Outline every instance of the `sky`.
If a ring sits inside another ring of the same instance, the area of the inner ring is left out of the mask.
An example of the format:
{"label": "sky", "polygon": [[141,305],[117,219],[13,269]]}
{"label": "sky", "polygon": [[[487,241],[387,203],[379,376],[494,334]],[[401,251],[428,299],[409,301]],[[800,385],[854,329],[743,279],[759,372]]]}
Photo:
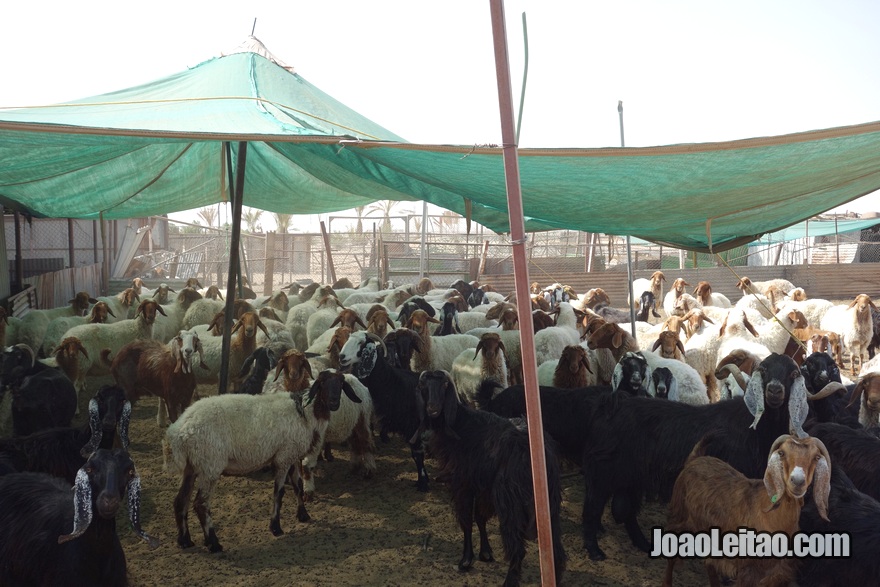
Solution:
{"label": "sky", "polygon": [[[876,34],[880,5],[876,0],[813,1],[743,0],[736,2],[621,0],[614,1],[506,0],[505,8],[514,102],[519,105],[524,60],[522,14],[527,18],[529,58],[520,147],[604,147],[621,145],[617,101],[622,101],[626,147],[721,141],[791,133],[880,120],[880,37]],[[473,144],[502,143],[489,2],[474,0],[374,0],[210,2],[157,0],[121,11],[119,2],[6,2],[0,22],[0,107],[48,104],[91,96],[146,83],[186,69],[234,48],[252,32],[272,51],[318,88],[411,142],[438,144]],[[857,212],[880,210],[880,192],[842,207]],[[303,217],[294,225],[317,231],[317,217]],[[192,220],[194,214],[174,216]]]}

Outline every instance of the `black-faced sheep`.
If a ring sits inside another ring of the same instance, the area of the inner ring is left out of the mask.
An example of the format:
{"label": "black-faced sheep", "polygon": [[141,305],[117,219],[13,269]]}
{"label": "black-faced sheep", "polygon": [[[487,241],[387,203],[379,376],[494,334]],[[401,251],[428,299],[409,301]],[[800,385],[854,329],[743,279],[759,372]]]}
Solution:
{"label": "black-faced sheep", "polygon": [[[472,568],[474,557],[472,534],[474,520],[478,528],[480,543],[479,560],[494,561],[486,530],[486,522],[497,513],[499,517],[503,546],[509,565],[504,584],[513,587],[519,585],[522,561],[526,553],[526,539],[535,539],[537,534],[528,432],[515,426],[510,420],[460,404],[456,390],[449,374],[444,371],[429,371],[421,374],[418,385],[418,410],[421,421],[420,430],[431,430],[429,445],[431,453],[439,462],[442,473],[448,479],[453,498],[453,510],[464,535],[462,556],[458,564],[459,571]],[[562,497],[559,465],[550,440],[546,438],[545,451],[556,581],[560,581],[565,568],[566,558],[561,538],[560,514]]]}
{"label": "black-faced sheep", "polygon": [[0,477],[0,561],[0,585],[75,585],[85,587],[127,586],[128,582],[125,555],[116,531],[116,515],[121,503],[127,498],[129,515],[133,530],[153,548],[158,547],[158,540],[147,535],[140,527],[140,480],[128,453],[120,449],[111,450],[101,449],[93,454],[77,474],[73,493],[70,485],[64,480],[40,473],[17,473]]}
{"label": "black-faced sheep", "polygon": [[48,428],[69,426],[77,408],[77,398],[75,389],[69,378],[59,370],[36,361],[34,351],[25,345],[16,345],[3,351],[0,363],[0,399],[7,389],[12,394],[11,411],[13,434],[17,436],[25,436]]}
{"label": "black-faced sheep", "polygon": [[614,371],[611,385],[613,390],[627,393],[632,396],[648,397],[647,387],[649,383],[649,372],[648,364],[643,354],[639,352],[627,352],[620,360]]}

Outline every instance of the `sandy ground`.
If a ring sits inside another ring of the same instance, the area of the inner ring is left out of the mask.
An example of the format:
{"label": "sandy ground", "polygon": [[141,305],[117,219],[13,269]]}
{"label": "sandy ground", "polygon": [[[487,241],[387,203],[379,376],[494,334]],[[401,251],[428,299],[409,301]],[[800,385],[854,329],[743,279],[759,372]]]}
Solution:
{"label": "sandy ground", "polygon": [[[145,397],[134,408],[131,426],[131,452],[142,480],[142,517],[144,530],[160,539],[159,548],[152,550],[131,532],[124,511],[119,515],[119,531],[127,557],[131,584],[136,587],[211,585],[218,587],[299,585],[303,586],[382,585],[450,585],[473,586],[502,584],[507,568],[495,519],[489,524],[490,539],[498,561],[491,563],[477,562],[469,573],[456,570],[462,544],[462,535],[453,517],[447,487],[435,482],[427,494],[415,490],[415,472],[407,445],[399,437],[379,446],[376,475],[368,481],[350,473],[346,447],[335,448],[336,461],[318,463],[316,499],[307,505],[312,521],[303,524],[295,519],[295,499],[288,493],[282,512],[283,537],[273,537],[268,528],[272,499],[272,477],[267,471],[249,476],[222,478],[213,497],[212,514],[224,552],[212,555],[201,544],[201,531],[195,514],[190,512],[190,529],[197,546],[186,550],[178,548],[172,506],[180,479],[163,471],[160,443],[164,431],[156,425],[157,399]],[[599,540],[609,559],[599,563],[590,561],[582,547],[580,516],[584,491],[582,477],[571,469],[564,476],[563,536],[569,559],[562,585],[652,586],[661,583],[666,561],[652,559],[632,547],[623,529],[606,514],[604,523],[609,532]],[[703,566],[696,561],[677,565],[676,584],[686,586],[705,585]],[[523,585],[540,585],[537,542],[530,544],[523,572]],[[665,521],[665,507],[649,503],[639,518],[645,531]],[[104,378],[90,381],[90,391],[110,380]],[[210,393],[210,387],[202,386],[199,391]],[[428,460],[429,475],[435,470]]]}

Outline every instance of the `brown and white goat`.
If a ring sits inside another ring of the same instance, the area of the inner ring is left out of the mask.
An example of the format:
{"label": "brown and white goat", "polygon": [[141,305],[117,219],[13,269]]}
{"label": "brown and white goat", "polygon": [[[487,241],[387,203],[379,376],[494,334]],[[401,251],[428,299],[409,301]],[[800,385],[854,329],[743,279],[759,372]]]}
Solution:
{"label": "brown and white goat", "polygon": [[[800,438],[783,434],[774,442],[769,455],[764,479],[749,479],[725,462],[715,457],[702,456],[703,440],[698,443],[675,482],[671,498],[666,532],[708,532],[712,529],[734,534],[744,527],[760,533],[785,533],[791,538],[799,529],[799,518],[807,490],[812,484],[814,501],[821,518],[828,521],[828,501],[830,490],[831,460],[824,443],[813,437]],[[787,585],[795,579],[796,561],[789,557],[747,558],[744,553],[736,558],[706,558],[706,564],[710,585],[721,585],[721,578],[734,579],[738,585]],[[668,558],[663,586],[671,586],[676,557]]]}
{"label": "brown and white goat", "polygon": [[283,373],[284,377],[283,381],[285,390],[291,392],[301,391],[309,388],[313,376],[310,364],[304,353],[296,349],[290,349],[283,354],[276,365],[275,380]]}
{"label": "brown and white goat", "polygon": [[653,345],[651,350],[655,352],[659,351],[659,355],[664,358],[673,359],[684,362],[684,355],[685,351],[684,346],[679,337],[677,332],[666,330],[659,333],[656,341]]}
{"label": "brown and white goat", "polygon": [[585,387],[596,384],[596,376],[591,368],[587,350],[579,345],[569,345],[564,348],[555,369],[552,382],[554,387],[572,389]]}
{"label": "brown and white goat", "polygon": [[588,345],[591,350],[602,349],[609,349],[617,363],[628,352],[635,352],[639,350],[638,343],[635,338],[618,324],[609,322],[604,324],[591,334],[588,340]]}
{"label": "brown and white goat", "polygon": [[385,308],[380,305],[378,305],[371,308],[367,315],[367,324],[366,331],[374,334],[384,339],[390,330],[397,327]]}
{"label": "brown and white goat", "polygon": [[684,288],[691,286],[682,278],[676,278],[672,283],[669,290],[665,295],[663,299],[663,307],[668,317],[675,314],[673,311],[678,300],[687,290]]}
{"label": "brown and white goat", "polygon": [[123,346],[109,362],[110,349],[102,350],[102,360],[107,363],[116,382],[125,392],[127,399],[133,404],[143,395],[151,395],[160,398],[157,416],[157,425],[164,426],[169,421],[174,422],[192,402],[196,381],[192,363],[195,355],[199,355],[201,369],[208,369],[203,360],[203,347],[197,334],[192,331],[181,331],[166,344],[156,340],[137,340]]}
{"label": "brown and white goat", "polygon": [[848,406],[859,404],[859,423],[866,429],[880,427],[880,373],[876,372],[872,372],[864,375],[858,382],[853,391],[851,399]]}
{"label": "brown and white goat", "polygon": [[367,325],[363,322],[358,314],[355,310],[348,308],[343,308],[330,325],[329,329],[339,325],[346,327],[354,331],[356,326],[360,326],[365,330],[367,330]]}

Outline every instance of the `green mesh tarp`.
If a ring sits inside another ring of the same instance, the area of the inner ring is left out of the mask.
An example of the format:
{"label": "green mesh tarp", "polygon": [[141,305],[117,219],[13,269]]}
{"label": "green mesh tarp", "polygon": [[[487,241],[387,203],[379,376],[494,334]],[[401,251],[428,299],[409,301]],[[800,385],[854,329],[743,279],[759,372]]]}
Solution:
{"label": "green mesh tarp", "polygon": [[[424,200],[464,215],[466,199],[472,203],[471,218],[496,232],[509,231],[502,151],[499,147],[413,145],[351,110],[288,70],[255,53],[236,53],[150,83],[105,95],[47,107],[0,110],[0,204],[38,216],[92,218],[103,212],[106,218],[139,217],[202,207],[228,198],[225,141],[232,145],[234,162],[238,141],[248,142],[243,205],[276,212],[310,214],[345,210],[379,200]],[[721,251],[803,220],[880,188],[880,122],[855,126],[733,142],[642,148],[573,149],[522,149],[518,152],[526,230],[571,229],[631,236],[686,249]]]}

